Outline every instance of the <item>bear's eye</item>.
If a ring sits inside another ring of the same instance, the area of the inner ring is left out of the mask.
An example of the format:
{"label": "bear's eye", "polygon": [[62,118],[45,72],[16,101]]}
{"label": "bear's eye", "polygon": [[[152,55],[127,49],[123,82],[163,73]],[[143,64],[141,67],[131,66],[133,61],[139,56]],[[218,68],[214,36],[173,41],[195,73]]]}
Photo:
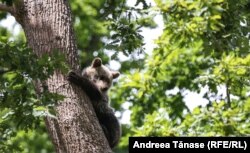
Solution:
{"label": "bear's eye", "polygon": [[101,75],[100,78],[100,80],[104,81],[105,80],[105,76]]}

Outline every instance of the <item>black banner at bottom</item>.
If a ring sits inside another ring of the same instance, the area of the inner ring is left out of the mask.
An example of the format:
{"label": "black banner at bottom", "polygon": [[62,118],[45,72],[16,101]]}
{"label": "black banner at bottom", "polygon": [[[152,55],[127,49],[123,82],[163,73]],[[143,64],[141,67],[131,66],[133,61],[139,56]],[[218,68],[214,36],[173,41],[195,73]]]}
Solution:
{"label": "black banner at bottom", "polygon": [[248,152],[250,151],[249,147],[250,143],[250,137],[130,137],[129,140],[129,153],[141,153],[139,152],[148,153],[163,153],[172,152],[170,153],[179,152],[200,152],[205,153],[203,152],[222,151],[227,151],[240,153],[241,152]]}

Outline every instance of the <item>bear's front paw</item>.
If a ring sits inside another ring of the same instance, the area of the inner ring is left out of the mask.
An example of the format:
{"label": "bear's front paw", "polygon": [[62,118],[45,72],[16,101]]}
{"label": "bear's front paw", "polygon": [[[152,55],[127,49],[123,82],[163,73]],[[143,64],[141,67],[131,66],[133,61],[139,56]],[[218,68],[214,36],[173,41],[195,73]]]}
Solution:
{"label": "bear's front paw", "polygon": [[73,81],[73,80],[78,78],[78,76],[74,71],[70,71],[67,76],[67,80],[69,81]]}

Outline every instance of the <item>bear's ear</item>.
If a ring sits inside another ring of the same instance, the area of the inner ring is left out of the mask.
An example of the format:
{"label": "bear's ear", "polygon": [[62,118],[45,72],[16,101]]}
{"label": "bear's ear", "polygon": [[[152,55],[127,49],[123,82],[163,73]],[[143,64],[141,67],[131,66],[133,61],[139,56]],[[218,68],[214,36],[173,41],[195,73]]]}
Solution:
{"label": "bear's ear", "polygon": [[112,74],[114,80],[116,78],[119,77],[120,73],[117,71],[113,71]]}
{"label": "bear's ear", "polygon": [[100,67],[102,65],[102,61],[101,58],[95,58],[92,62],[92,67],[97,68],[95,67]]}

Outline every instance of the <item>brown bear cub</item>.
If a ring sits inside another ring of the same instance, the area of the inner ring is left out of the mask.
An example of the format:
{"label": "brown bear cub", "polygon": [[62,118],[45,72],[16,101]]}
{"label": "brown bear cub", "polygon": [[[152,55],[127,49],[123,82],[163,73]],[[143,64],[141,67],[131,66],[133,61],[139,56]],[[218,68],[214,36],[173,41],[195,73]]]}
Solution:
{"label": "brown bear cub", "polygon": [[119,122],[115,115],[113,110],[109,105],[108,90],[112,85],[112,81],[120,75],[120,73],[116,71],[112,71],[108,68],[102,64],[102,60],[99,58],[95,58],[92,62],[91,66],[88,67],[83,70],[81,75],[79,75],[71,70],[68,75],[68,80],[72,83],[80,87],[87,94],[91,101],[98,119],[100,124],[101,125],[107,139],[111,148],[115,147],[117,145],[121,135],[121,131]]}

